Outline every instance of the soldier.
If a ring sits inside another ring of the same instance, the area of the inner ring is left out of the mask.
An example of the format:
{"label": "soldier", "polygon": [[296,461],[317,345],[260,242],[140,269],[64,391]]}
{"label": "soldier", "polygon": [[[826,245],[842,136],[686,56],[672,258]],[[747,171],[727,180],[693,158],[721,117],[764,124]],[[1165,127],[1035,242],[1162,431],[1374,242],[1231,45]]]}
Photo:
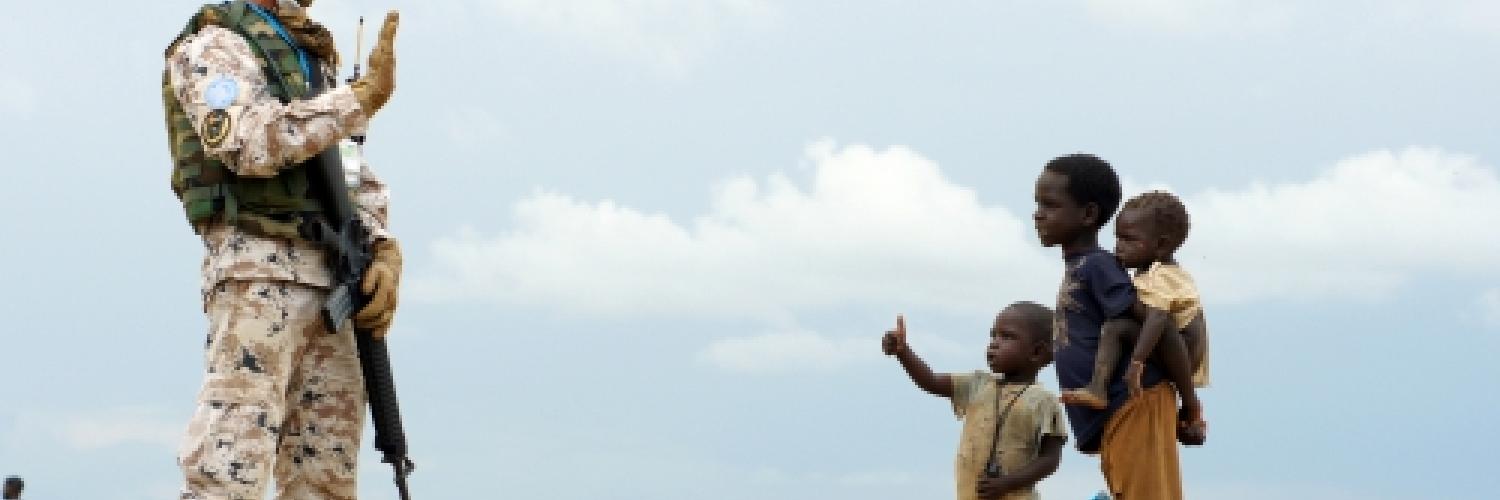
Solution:
{"label": "soldier", "polygon": [[[394,39],[398,14],[389,12],[369,59],[367,76],[349,85],[334,88],[338,56],[328,29],[306,17],[311,0],[240,0],[204,6],[167,50],[162,92],[174,165],[172,184],[207,252],[202,265],[201,293],[209,325],[205,358],[206,375],[177,460],[186,480],[180,499],[262,499],[270,478],[277,484],[277,499],[355,499],[356,466],[366,400],[353,332],[328,330],[319,315],[331,281],[322,250],[303,236],[301,225],[320,216],[319,204],[309,197],[307,159],[362,131],[389,98],[394,86]],[[399,247],[387,230],[387,187],[361,159],[346,158],[346,175],[361,218],[372,234],[374,258],[361,284],[371,301],[355,315],[355,325],[383,338],[395,312],[401,261]]]}

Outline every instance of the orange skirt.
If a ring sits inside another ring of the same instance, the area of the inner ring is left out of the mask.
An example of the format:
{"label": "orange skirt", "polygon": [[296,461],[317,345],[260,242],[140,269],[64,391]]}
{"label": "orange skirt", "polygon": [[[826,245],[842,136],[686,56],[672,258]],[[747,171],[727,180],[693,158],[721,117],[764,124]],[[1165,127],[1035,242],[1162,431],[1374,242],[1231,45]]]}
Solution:
{"label": "orange skirt", "polygon": [[1103,474],[1115,500],[1179,500],[1183,498],[1176,437],[1176,393],[1170,383],[1162,381],[1124,404],[1107,422],[1101,444],[1100,455]]}

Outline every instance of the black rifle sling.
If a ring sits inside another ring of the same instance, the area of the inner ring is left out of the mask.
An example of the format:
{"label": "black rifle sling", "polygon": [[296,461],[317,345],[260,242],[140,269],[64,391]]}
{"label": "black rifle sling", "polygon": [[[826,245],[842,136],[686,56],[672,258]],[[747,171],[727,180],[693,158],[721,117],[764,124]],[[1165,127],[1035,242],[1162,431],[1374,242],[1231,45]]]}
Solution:
{"label": "black rifle sling", "polygon": [[997,381],[995,390],[996,394],[995,403],[997,411],[995,427],[992,442],[991,448],[985,469],[987,473],[998,470],[997,456],[998,440],[1002,428],[1008,415],[1012,408],[1019,399],[1034,383],[1034,381],[1029,383],[1013,396],[1010,401],[1005,407],[1003,411],[1000,411],[1000,392],[1004,385]]}

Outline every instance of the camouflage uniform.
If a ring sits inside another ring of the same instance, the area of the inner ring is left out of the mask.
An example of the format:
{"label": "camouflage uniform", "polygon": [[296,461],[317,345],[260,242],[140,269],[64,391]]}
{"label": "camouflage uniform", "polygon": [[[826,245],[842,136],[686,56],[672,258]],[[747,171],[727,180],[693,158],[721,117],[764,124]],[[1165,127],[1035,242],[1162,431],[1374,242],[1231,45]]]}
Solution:
{"label": "camouflage uniform", "polygon": [[[322,251],[306,240],[261,235],[220,220],[195,225],[205,244],[201,289],[209,326],[206,350],[206,376],[177,459],[186,479],[181,499],[261,499],[272,476],[278,486],[277,499],[356,498],[356,473],[365,398],[353,333],[328,331],[318,314],[331,282]],[[234,31],[210,24],[176,44],[167,57],[167,82],[197,133],[206,137],[206,115],[221,109],[230,118],[216,140],[202,140],[203,152],[219,159],[240,178],[265,178],[296,165],[366,127],[367,117],[349,86],[334,88],[314,98],[283,103],[267,92],[267,76],[249,43]],[[354,192],[361,216],[376,238],[386,238],[387,187],[362,163]],[[230,106],[211,107],[206,101],[210,84],[232,78],[238,90]],[[281,12],[302,7],[282,0]],[[331,81],[330,68],[314,69]]]}

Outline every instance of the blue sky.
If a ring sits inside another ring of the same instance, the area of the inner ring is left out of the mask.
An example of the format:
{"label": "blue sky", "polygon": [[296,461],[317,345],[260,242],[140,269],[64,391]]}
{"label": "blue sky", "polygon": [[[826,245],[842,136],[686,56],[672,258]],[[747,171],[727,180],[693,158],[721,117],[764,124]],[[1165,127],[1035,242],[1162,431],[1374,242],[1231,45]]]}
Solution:
{"label": "blue sky", "polygon": [[[1061,263],[1027,228],[1032,181],[1046,159],[1080,150],[1114,162],[1130,192],[1167,187],[1186,198],[1195,226],[1181,255],[1208,301],[1216,386],[1203,392],[1212,427],[1211,445],[1182,453],[1187,490],[1192,498],[1458,498],[1500,488],[1489,465],[1499,417],[1500,283],[1500,155],[1494,111],[1500,108],[1500,7],[1485,1],[1120,0],[1116,1],[454,0],[449,2],[320,0],[314,8],[352,53],[354,18],[402,9],[398,93],[372,126],[368,157],[393,188],[392,225],[405,247],[408,278],[391,343],[417,472],[411,484],[421,497],[594,498],[939,498],[949,495],[958,425],[943,401],[919,393],[878,349],[878,336],[905,312],[915,347],[940,371],[978,369],[989,319],[1008,301],[1052,299]],[[30,498],[170,498],[177,484],[173,453],[200,381],[203,320],[196,292],[200,247],[171,195],[159,97],[161,50],[196,4],[80,2],[15,5],[0,22],[1,187],[0,302],[0,473],[26,476]],[[1047,498],[1086,498],[1102,486],[1095,460],[1071,452],[1040,489]],[[387,467],[367,453],[360,482],[367,499],[395,498]]]}

